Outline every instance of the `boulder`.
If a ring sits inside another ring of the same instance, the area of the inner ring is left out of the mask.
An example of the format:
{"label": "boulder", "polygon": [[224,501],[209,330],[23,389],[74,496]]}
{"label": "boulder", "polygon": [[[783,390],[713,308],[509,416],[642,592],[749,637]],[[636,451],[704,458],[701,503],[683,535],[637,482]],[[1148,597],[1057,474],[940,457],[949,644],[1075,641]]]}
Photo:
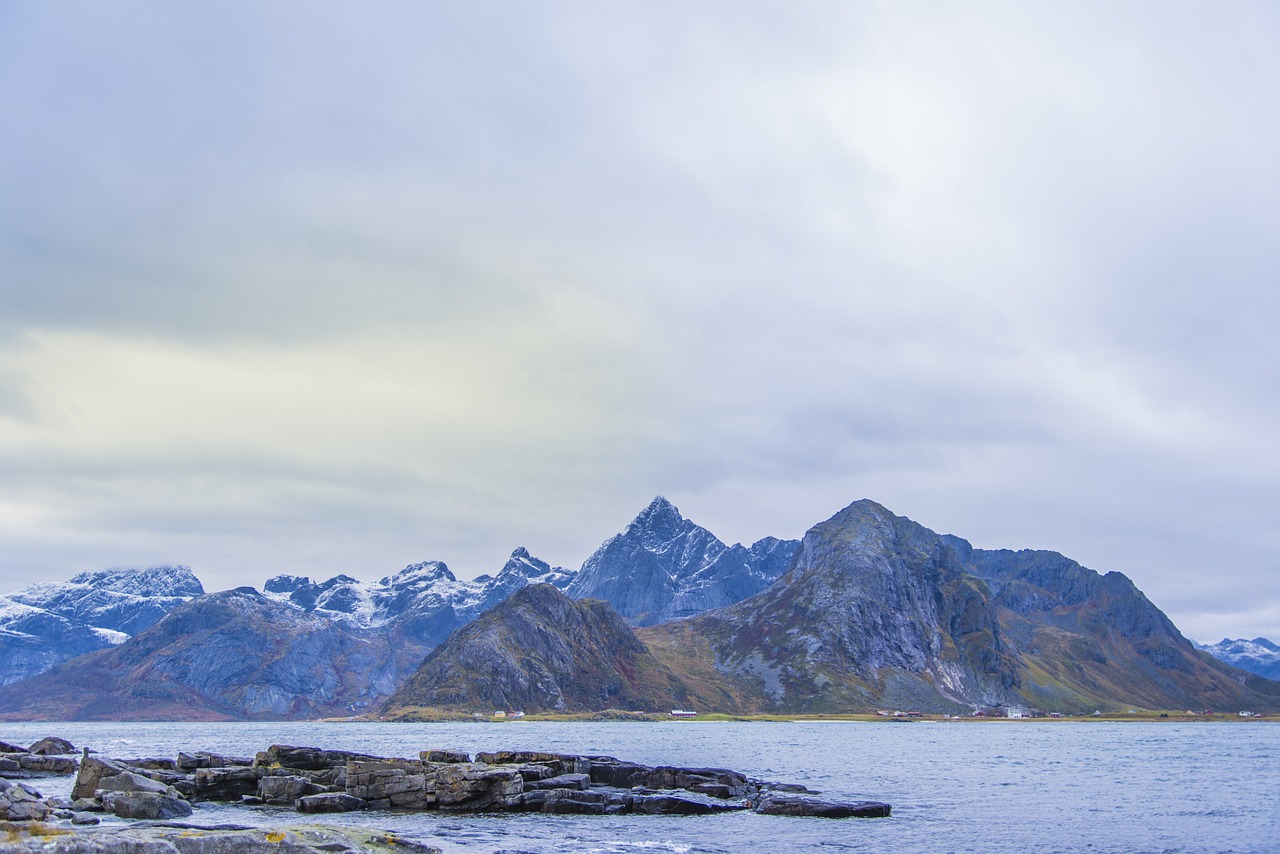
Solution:
{"label": "boulder", "polygon": [[94,795],[100,798],[102,792],[145,792],[161,794],[171,797],[180,798],[180,794],[174,788],[155,780],[132,771],[123,771],[122,773],[102,778]]}
{"label": "boulder", "polygon": [[96,825],[100,823],[100,819],[91,812],[73,811],[70,819],[73,825]]}
{"label": "boulder", "polygon": [[368,806],[364,800],[345,793],[324,793],[302,797],[297,800],[296,807],[299,812],[306,813],[324,813],[349,812],[364,809]]}
{"label": "boulder", "polygon": [[198,751],[194,753],[179,752],[175,765],[177,770],[189,772],[204,768],[219,768],[229,766],[249,766],[254,764],[254,760],[247,757],[231,757],[204,751]]}
{"label": "boulder", "polygon": [[63,755],[75,753],[76,749],[70,742],[64,739],[55,737],[47,737],[38,741],[29,747],[29,752],[44,755]]}
{"label": "boulder", "polygon": [[743,801],[727,802],[712,798],[666,792],[649,794],[637,794],[632,796],[631,805],[631,812],[643,814],[678,815],[704,815],[713,813],[748,809],[749,804]]}
{"label": "boulder", "polygon": [[[376,808],[428,809],[436,804],[436,794],[434,784],[436,777],[435,769],[416,760],[388,759],[378,762],[352,760],[346,765],[346,792],[367,801]],[[428,777],[434,785],[428,789]]]}
{"label": "boulder", "polygon": [[629,802],[629,797],[620,793],[609,793],[591,790],[583,791],[563,789],[533,791],[522,795],[513,806],[515,809],[555,814],[575,814],[600,815],[625,811]]}
{"label": "boulder", "polygon": [[287,805],[292,806],[300,798],[315,793],[312,783],[306,777],[291,776],[263,776],[257,782],[257,796],[263,803],[275,805]]}
{"label": "boulder", "polygon": [[582,791],[590,788],[590,777],[586,774],[564,774],[559,776],[533,780],[525,779],[524,788],[525,792],[540,790],[565,789]]}
{"label": "boulder", "polygon": [[22,771],[21,766],[16,760],[0,755],[0,775],[17,775]]}
{"label": "boulder", "polygon": [[126,766],[109,759],[86,755],[82,760],[71,793],[72,799],[85,798],[91,798],[100,785],[102,779],[120,774],[129,770]]}
{"label": "boulder", "polygon": [[118,817],[134,819],[165,820],[192,815],[192,807],[187,801],[170,795],[151,791],[105,791],[101,797],[105,809]]}
{"label": "boulder", "polygon": [[524,790],[524,780],[519,772],[480,764],[452,764],[436,766],[434,777],[427,780],[428,791],[434,788],[437,807],[445,810],[474,811],[504,808],[518,802]]}
{"label": "boulder", "polygon": [[323,750],[311,747],[296,747],[281,745],[273,745],[258,755],[252,764],[269,768],[282,768],[312,771],[318,771],[345,767],[346,763],[351,760],[378,761],[381,757],[347,751],[333,750]]}
{"label": "boulder", "polygon": [[18,766],[23,770],[41,774],[69,775],[76,772],[78,764],[75,759],[65,756],[48,755],[34,752],[14,755]]}
{"label": "boulder", "polygon": [[0,779],[0,819],[11,821],[39,821],[45,819],[53,810],[37,790],[23,783],[13,783]]}
{"label": "boulder", "polygon": [[420,758],[422,762],[451,764],[454,763],[467,763],[472,760],[469,754],[461,752],[441,750],[427,750],[420,753]]}
{"label": "boulder", "polygon": [[768,793],[759,802],[755,808],[758,813],[769,815],[806,816],[830,818],[869,817],[888,817],[891,813],[891,807],[887,804],[876,802],[843,802],[824,800],[796,795],[772,793]]}
{"label": "boulder", "polygon": [[152,771],[178,771],[177,764],[174,759],[160,758],[135,758],[133,759],[121,759],[116,761],[131,768]]}
{"label": "boulder", "polygon": [[25,748],[2,741],[0,741],[0,754],[11,753],[23,753],[30,752]]}
{"label": "boulder", "polygon": [[258,767],[242,766],[217,767],[201,768],[195,772],[192,800],[227,801],[239,801],[243,795],[256,795],[258,791],[259,781],[264,775],[264,770]]}

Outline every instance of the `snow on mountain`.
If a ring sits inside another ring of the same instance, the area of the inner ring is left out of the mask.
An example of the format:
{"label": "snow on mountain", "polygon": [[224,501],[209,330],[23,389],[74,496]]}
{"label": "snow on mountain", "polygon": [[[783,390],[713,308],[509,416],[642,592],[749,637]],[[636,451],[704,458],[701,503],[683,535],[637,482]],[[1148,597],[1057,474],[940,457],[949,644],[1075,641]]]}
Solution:
{"label": "snow on mountain", "polygon": [[599,598],[610,602],[629,623],[645,626],[694,615],[737,602],[764,590],[786,571],[800,542],[766,537],[749,547],[738,544],[727,546],[707,530],[684,518],[668,500],[658,495],[621,533],[607,540],[585,563],[564,591],[573,598]]}
{"label": "snow on mountain", "polygon": [[1266,638],[1259,637],[1252,640],[1225,638],[1217,644],[1207,645],[1197,644],[1197,646],[1220,660],[1239,668],[1273,680],[1280,680],[1280,647]]}
{"label": "snow on mountain", "polygon": [[0,598],[0,684],[6,684],[40,673],[61,661],[123,642],[128,637],[151,626],[171,609],[204,592],[200,583],[187,567],[157,567],[146,569],[109,569],[82,573],[65,582],[37,583]]}

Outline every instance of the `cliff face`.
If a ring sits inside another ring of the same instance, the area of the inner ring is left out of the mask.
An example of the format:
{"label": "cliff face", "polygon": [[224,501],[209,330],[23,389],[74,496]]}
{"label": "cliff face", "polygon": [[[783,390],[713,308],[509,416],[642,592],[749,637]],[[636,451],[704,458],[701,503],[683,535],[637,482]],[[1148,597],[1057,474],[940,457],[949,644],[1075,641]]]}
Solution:
{"label": "cliff face", "polygon": [[119,719],[275,719],[364,712],[370,702],[387,694],[395,687],[395,657],[385,640],[365,637],[333,621],[311,615],[270,600],[248,587],[200,597],[175,609],[150,628],[116,646],[74,659],[20,683],[0,688],[0,717],[74,720]]}
{"label": "cliff face", "polygon": [[573,601],[550,585],[540,584],[523,588],[432,651],[415,674],[386,703],[384,714],[412,706],[477,710],[580,711],[610,708],[629,709],[671,708],[681,695],[680,684],[658,663],[609,604],[596,600]]}
{"label": "cliff face", "polygon": [[667,500],[659,496],[620,533],[607,541],[585,561],[580,571],[564,590],[573,598],[598,598],[609,602],[631,625],[650,625],[690,616],[742,600],[766,588],[786,570],[798,544],[768,537],[747,548],[741,545],[727,546],[710,532],[688,520]]}

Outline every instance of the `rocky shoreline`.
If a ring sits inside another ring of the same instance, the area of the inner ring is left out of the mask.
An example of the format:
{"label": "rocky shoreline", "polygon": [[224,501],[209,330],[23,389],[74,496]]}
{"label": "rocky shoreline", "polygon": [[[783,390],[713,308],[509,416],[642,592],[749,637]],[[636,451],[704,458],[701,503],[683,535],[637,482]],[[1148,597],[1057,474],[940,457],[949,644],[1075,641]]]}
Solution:
{"label": "rocky shoreline", "polygon": [[[446,750],[422,750],[416,758],[385,757],[340,750],[274,745],[250,758],[181,751],[176,758],[107,758],[84,750],[77,761],[72,744],[59,739],[45,739],[28,749],[0,742],[0,830],[8,851],[136,852],[143,841],[147,852],[224,852],[252,850],[266,842],[281,851],[332,851],[435,850],[373,831],[302,824],[265,829],[235,826],[204,828],[178,822],[193,814],[192,804],[208,801],[254,806],[292,807],[301,814],[381,810],[474,813],[530,812],[585,815],[697,815],[750,810],[761,814],[834,818],[889,816],[887,803],[826,800],[802,786],[757,780],[727,769],[643,765],[606,756],[514,751],[469,754]],[[28,780],[34,777],[75,773],[70,799],[44,798]],[[136,821],[130,825],[94,828],[103,813]]]}

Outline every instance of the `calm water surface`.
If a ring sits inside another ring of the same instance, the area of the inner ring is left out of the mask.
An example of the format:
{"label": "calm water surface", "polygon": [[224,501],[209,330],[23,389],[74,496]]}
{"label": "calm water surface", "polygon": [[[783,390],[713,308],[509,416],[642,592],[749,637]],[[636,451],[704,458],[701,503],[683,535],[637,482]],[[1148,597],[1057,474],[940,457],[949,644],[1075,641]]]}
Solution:
{"label": "calm water surface", "polygon": [[[887,801],[894,806],[891,819],[836,820],[771,817],[747,813],[700,817],[507,815],[466,817],[380,812],[317,817],[324,822],[370,825],[437,845],[447,852],[736,852],[755,851],[1280,852],[1280,727],[1274,724],[1022,722],[952,723],[571,723],[508,722],[504,724],[248,723],[130,723],[0,724],[0,740],[26,744],[46,735],[59,735],[113,757],[174,756],[179,749],[250,755],[276,742],[411,757],[426,748],[480,750],[517,749],[603,754],[645,763],[728,767],[762,779],[801,783],[836,797]],[[265,825],[301,819],[293,810],[200,804],[192,821]],[[70,779],[37,782],[45,795],[69,791]]]}

